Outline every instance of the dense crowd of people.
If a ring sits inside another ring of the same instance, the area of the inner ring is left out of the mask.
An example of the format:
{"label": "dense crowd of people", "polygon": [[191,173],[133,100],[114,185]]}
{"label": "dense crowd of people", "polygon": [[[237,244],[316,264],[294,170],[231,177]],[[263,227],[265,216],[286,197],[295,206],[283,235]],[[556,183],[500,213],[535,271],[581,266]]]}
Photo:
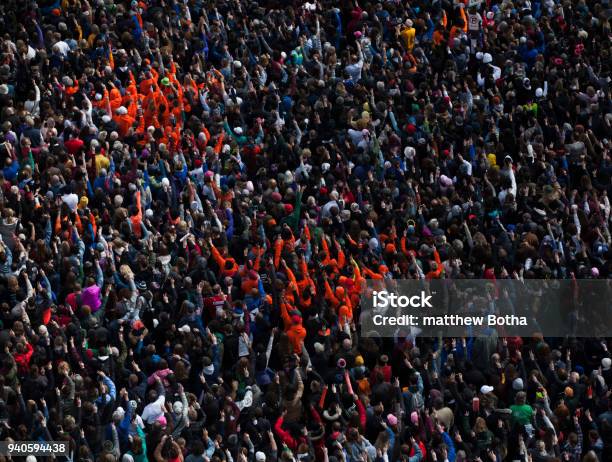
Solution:
{"label": "dense crowd of people", "polygon": [[388,339],[365,338],[359,331],[360,298],[368,280],[461,278],[480,279],[607,279],[611,276],[610,225],[611,205],[610,5],[607,0],[362,1],[196,0],[6,0],[0,3],[0,347],[0,439],[19,441],[68,441],[71,462],[449,461],[612,461],[612,362],[608,338],[489,337],[413,338],[405,332]]}

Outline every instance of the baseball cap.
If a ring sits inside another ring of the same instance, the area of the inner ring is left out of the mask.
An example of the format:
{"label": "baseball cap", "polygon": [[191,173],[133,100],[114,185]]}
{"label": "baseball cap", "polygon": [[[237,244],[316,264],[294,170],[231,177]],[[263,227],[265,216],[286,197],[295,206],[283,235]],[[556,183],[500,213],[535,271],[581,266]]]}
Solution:
{"label": "baseball cap", "polygon": [[512,384],[512,388],[516,391],[524,390],[523,389],[523,385],[524,387],[523,380],[519,377],[514,380]]}
{"label": "baseball cap", "polygon": [[480,389],[481,394],[487,394],[493,392],[494,389],[495,388],[489,385],[483,385]]}

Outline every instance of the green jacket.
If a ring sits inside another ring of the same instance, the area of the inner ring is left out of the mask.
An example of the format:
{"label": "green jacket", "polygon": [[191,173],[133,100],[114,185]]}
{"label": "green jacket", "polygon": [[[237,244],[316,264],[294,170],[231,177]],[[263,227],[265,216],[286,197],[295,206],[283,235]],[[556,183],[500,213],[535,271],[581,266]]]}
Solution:
{"label": "green jacket", "polygon": [[510,406],[512,413],[512,419],[513,423],[518,423],[522,425],[525,425],[531,422],[534,412],[533,408],[527,404],[519,405],[515,404],[515,405]]}
{"label": "green jacket", "polygon": [[285,217],[281,220],[281,224],[287,224],[292,230],[295,235],[298,231],[298,227],[301,213],[302,199],[302,191],[297,192],[293,211],[290,215]]}

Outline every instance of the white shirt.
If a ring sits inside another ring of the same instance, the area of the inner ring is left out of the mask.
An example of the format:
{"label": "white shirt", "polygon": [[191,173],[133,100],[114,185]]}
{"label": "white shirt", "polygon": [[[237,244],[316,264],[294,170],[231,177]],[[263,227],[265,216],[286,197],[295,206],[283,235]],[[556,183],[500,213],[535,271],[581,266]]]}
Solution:
{"label": "white shirt", "polygon": [[473,14],[469,13],[468,14],[468,26],[470,31],[479,31],[481,27],[482,22],[482,18],[480,14],[478,13]]}
{"label": "white shirt", "polygon": [[28,44],[28,51],[26,56],[28,60],[31,60],[35,58],[36,56],[36,50],[30,46]]}
{"label": "white shirt", "polygon": [[79,199],[77,195],[73,193],[69,194],[67,194],[62,196],[61,198],[64,203],[66,203],[72,212],[76,210],[78,203]]}
{"label": "white shirt", "polygon": [[143,411],[142,418],[147,424],[152,424],[161,417],[164,413],[165,395],[160,395],[157,400],[149,404],[145,407]]}
{"label": "white shirt", "polygon": [[358,146],[360,142],[364,140],[364,135],[362,131],[360,130],[349,129],[348,132],[349,137],[350,135],[351,141],[355,146]]}
{"label": "white shirt", "polygon": [[339,206],[337,202],[333,200],[332,200],[325,204],[321,210],[321,215],[323,218],[332,216],[331,215],[331,211],[332,207],[336,207],[339,208]]}
{"label": "white shirt", "polygon": [[352,79],[355,83],[361,79],[361,75],[364,62],[363,63],[363,58],[360,57],[359,61],[356,63],[351,64],[346,66],[345,71],[349,74],[351,81]]}
{"label": "white shirt", "polygon": [[490,66],[493,70],[493,77],[495,81],[499,80],[501,77],[501,68],[490,64]]}
{"label": "white shirt", "polygon": [[59,41],[54,44],[54,47],[57,46],[62,56],[66,57],[68,54],[70,50],[70,48],[68,44],[66,42],[62,41]]}

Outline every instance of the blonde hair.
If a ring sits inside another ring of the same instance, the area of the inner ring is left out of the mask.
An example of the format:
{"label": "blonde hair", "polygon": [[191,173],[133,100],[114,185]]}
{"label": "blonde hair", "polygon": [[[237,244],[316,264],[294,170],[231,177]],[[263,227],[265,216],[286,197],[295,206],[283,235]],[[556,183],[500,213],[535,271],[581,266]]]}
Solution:
{"label": "blonde hair", "polygon": [[65,361],[61,361],[57,367],[57,368],[60,373],[65,372],[66,375],[70,373],[70,365]]}
{"label": "blonde hair", "polygon": [[486,431],[488,429],[487,426],[485,419],[481,417],[478,417],[475,422],[474,427],[473,429],[475,433],[478,433]]}
{"label": "blonde hair", "polygon": [[120,268],[120,273],[124,278],[129,279],[133,277],[134,276],[133,273],[131,269],[128,265],[121,265]]}

